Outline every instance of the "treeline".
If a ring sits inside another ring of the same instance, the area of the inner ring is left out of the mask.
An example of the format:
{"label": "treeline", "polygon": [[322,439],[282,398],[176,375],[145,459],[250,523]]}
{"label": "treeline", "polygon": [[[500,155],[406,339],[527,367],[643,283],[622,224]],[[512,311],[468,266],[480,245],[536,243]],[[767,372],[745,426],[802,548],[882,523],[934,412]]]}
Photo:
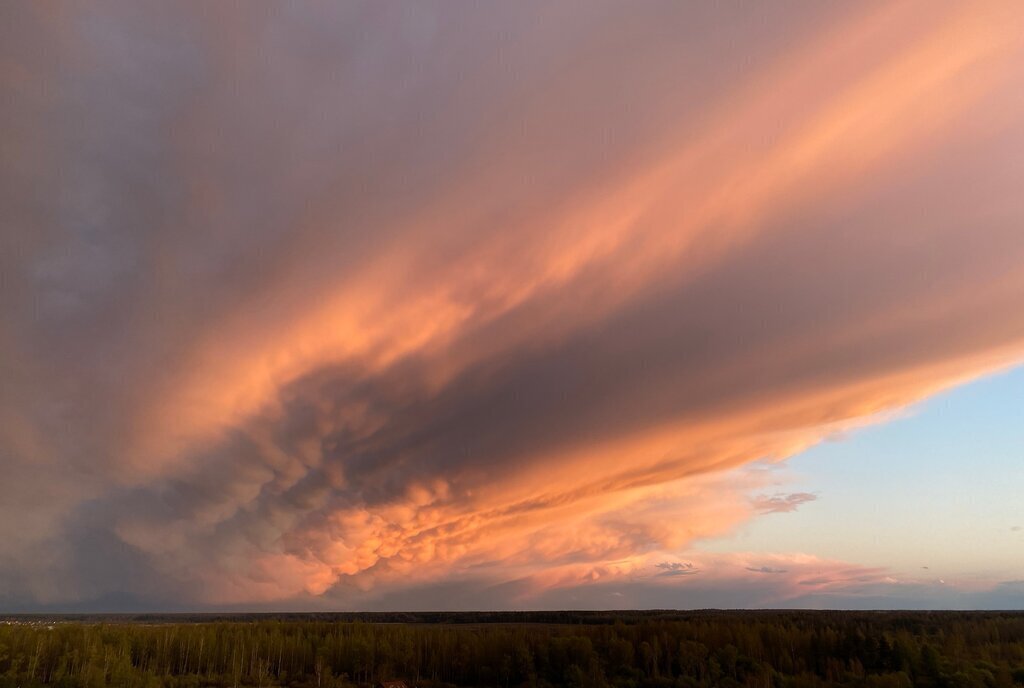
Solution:
{"label": "treeline", "polygon": [[149,688],[251,687],[344,688],[400,678],[421,687],[518,687],[659,688],[705,686],[795,687],[836,686],[901,687],[995,687],[1024,685],[1024,613],[696,612],[692,613],[604,612],[537,614],[533,616],[461,615],[456,619],[426,615],[374,617],[375,622],[298,617],[201,620],[187,623],[165,618],[147,620],[13,618],[0,627],[0,687],[9,688],[40,686],[99,688],[110,686]]}

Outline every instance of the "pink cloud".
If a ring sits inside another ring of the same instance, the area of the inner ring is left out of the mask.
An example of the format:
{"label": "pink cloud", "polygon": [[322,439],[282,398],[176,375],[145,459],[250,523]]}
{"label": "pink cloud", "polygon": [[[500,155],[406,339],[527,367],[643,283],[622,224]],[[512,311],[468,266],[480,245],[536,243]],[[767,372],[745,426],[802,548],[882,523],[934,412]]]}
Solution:
{"label": "pink cloud", "polygon": [[0,167],[4,213],[0,336],[1,582],[25,603],[97,599],[115,593],[212,605],[304,599],[349,600],[472,578],[516,588],[509,598],[538,600],[551,591],[607,584],[734,586],[768,602],[890,585],[881,571],[794,555],[757,558],[689,552],[699,540],[728,533],[757,514],[791,511],[814,499],[738,469],[755,461],[775,461],[962,381],[1020,360],[1024,352],[1024,250],[1018,150],[1024,79],[1019,11],[1001,2],[969,9],[908,4],[729,17],[722,8],[565,6],[371,9],[354,22],[345,7],[289,7],[272,16],[254,7],[198,13],[186,6],[21,11],[3,66],[14,152]]}

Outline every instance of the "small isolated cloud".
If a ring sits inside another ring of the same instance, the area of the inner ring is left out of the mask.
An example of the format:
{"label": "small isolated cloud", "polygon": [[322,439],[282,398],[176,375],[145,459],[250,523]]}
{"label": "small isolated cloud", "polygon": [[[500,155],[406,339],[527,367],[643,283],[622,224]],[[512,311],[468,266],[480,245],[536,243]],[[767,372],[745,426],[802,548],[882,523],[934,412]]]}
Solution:
{"label": "small isolated cloud", "polygon": [[788,494],[779,493],[772,495],[762,495],[755,497],[753,501],[755,508],[763,513],[782,513],[795,511],[800,505],[816,500],[817,496],[811,493],[800,492]]}
{"label": "small isolated cloud", "polygon": [[828,584],[832,582],[832,579],[825,577],[817,577],[815,578],[807,579],[799,581],[799,585],[808,586],[815,586]]}
{"label": "small isolated cloud", "polygon": [[768,566],[763,566],[759,567],[746,567],[746,570],[756,573],[769,574],[778,574],[787,573],[788,569],[779,568]]}
{"label": "small isolated cloud", "polygon": [[700,572],[691,562],[662,562],[656,564],[657,568],[663,569],[663,573],[657,574],[660,576],[685,576],[694,575]]}
{"label": "small isolated cloud", "polygon": [[1018,532],[1022,530],[1022,527],[1020,526],[1013,526],[1010,528],[1011,532]]}

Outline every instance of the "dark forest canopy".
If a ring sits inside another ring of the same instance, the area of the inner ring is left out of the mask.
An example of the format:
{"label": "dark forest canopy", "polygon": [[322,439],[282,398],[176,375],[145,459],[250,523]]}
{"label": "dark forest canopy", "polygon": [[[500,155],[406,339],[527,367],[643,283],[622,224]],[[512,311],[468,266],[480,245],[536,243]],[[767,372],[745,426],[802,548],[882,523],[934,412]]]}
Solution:
{"label": "dark forest canopy", "polygon": [[321,688],[375,685],[388,680],[404,680],[411,686],[657,688],[683,686],[1024,686],[1024,612],[852,612],[708,611],[342,614],[7,616],[0,625],[0,687],[81,686],[195,687],[278,686]]}

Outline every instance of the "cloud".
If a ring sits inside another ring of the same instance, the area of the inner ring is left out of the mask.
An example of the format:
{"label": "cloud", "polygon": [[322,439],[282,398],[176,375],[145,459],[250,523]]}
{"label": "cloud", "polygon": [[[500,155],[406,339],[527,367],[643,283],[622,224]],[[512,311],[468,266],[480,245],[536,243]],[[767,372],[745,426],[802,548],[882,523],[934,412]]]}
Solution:
{"label": "cloud", "polygon": [[787,573],[787,569],[777,568],[772,567],[768,566],[763,566],[759,567],[746,567],[746,571],[751,571],[756,573],[771,574],[778,574]]}
{"label": "cloud", "polygon": [[727,533],[758,513],[794,510],[814,495],[776,493],[764,477],[736,470],[753,461],[774,461],[954,384],[1021,359],[1024,334],[1019,142],[1022,37],[1014,9],[921,11],[922,3],[878,8],[797,8],[735,16],[725,7],[516,4],[504,7],[247,6],[236,8],[110,2],[89,10],[13,9],[0,42],[6,147],[0,169],[0,468],[0,584],[10,608],[46,605],[387,605],[430,591],[421,604],[441,604],[466,580],[467,599],[529,599],[645,574],[654,559],[674,562],[693,541]]}
{"label": "cloud", "polygon": [[789,494],[761,495],[754,499],[754,504],[756,509],[764,513],[783,513],[795,511],[800,505],[817,500],[816,495],[808,493],[793,493]]}
{"label": "cloud", "polygon": [[[987,579],[940,583],[931,580],[894,577],[890,571],[797,553],[760,553],[756,556],[772,562],[768,567],[779,571],[767,576],[747,563],[756,555],[748,553],[715,553],[690,551],[679,553],[693,561],[685,562],[703,571],[701,575],[679,577],[665,576],[661,563],[682,563],[659,561],[657,554],[652,554],[648,563],[618,576],[553,588],[521,582],[513,608],[562,609],[569,598],[577,608],[606,609],[609,596],[615,596],[615,606],[621,608],[677,608],[708,607],[731,608],[812,608],[873,609],[884,608],[1009,609],[1020,607],[1020,582]],[[480,587],[495,599],[509,599],[492,588]],[[418,593],[428,599],[432,597],[429,588],[421,588]],[[470,583],[467,588],[474,591],[480,585]],[[390,608],[401,609],[404,600]]]}
{"label": "cloud", "polygon": [[692,563],[686,562],[664,562],[656,564],[657,568],[663,569],[663,573],[658,574],[662,576],[685,576],[694,575],[701,572]]}

